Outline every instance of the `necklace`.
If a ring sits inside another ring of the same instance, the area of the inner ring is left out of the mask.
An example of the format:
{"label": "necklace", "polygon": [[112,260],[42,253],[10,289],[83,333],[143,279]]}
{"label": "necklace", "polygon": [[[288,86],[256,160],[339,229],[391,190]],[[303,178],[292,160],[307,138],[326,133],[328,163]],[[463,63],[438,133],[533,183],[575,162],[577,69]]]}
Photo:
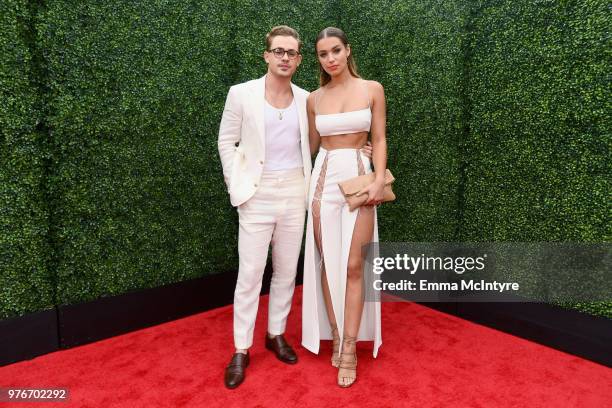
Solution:
{"label": "necklace", "polygon": [[279,120],[283,120],[283,114],[289,109],[290,109],[293,104],[293,100],[292,102],[289,106],[284,109],[280,110],[281,109],[276,108],[278,112],[278,118]]}
{"label": "necklace", "polygon": [[293,100],[292,103],[290,105],[283,109],[281,109],[277,108],[272,105],[266,100],[266,104],[271,108],[277,111],[278,119],[279,120],[283,120],[283,116],[286,111],[292,107],[293,103]]}

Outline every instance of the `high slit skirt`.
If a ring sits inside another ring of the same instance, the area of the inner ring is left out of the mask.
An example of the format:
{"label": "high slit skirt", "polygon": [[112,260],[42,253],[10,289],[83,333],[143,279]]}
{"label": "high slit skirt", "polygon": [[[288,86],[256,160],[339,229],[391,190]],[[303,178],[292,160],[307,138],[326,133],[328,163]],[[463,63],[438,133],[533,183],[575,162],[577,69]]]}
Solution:
{"label": "high slit skirt", "polygon": [[[339,188],[338,183],[372,171],[369,159],[363,155],[359,149],[341,149],[327,150],[320,148],[314,164],[310,183],[304,261],[302,319],[302,345],[312,352],[318,354],[321,340],[329,340],[333,338],[323,296],[321,278],[321,267],[325,268],[334,312],[341,341],[343,336],[347,271],[348,260],[353,232],[359,210],[357,209],[351,212]],[[381,343],[381,315],[380,302],[365,299],[357,341],[373,341],[373,356],[376,357]],[[322,252],[319,252],[314,234],[314,223],[318,217]],[[376,209],[374,209],[374,226],[371,242],[378,242],[378,232]],[[364,278],[364,284],[369,280]]]}

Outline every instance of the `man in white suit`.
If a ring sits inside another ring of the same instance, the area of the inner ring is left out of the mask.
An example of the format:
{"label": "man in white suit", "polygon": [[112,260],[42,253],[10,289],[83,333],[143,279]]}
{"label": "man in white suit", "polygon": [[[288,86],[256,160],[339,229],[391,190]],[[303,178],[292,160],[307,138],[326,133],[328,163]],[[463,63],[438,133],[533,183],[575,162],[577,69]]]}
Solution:
{"label": "man in white suit", "polygon": [[289,364],[297,363],[297,355],[283,337],[294,291],[297,266],[303,233],[311,165],[306,108],[308,92],[291,83],[292,76],[302,61],[301,44],[298,33],[288,26],[273,27],[266,37],[267,48],[263,56],[268,66],[267,74],[261,78],[232,86],[229,90],[219,130],[218,146],[225,180],[232,205],[238,207],[239,221],[238,252],[239,256],[239,269],[234,298],[234,341],[236,350],[225,372],[225,386],[235,388],[243,382],[249,361],[248,350],[251,346],[263,275],[270,243],[272,247],[273,274],[270,288],[267,333],[265,341],[266,348],[273,351],[278,359]]}

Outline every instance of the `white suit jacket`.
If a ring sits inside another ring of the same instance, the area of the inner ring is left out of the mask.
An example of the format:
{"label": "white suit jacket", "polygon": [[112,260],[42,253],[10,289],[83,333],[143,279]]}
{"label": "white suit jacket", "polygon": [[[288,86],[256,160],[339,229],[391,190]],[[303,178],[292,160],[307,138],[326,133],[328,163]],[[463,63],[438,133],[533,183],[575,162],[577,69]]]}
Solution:
{"label": "white suit jacket", "polygon": [[[224,178],[230,197],[231,204],[236,207],[245,202],[253,196],[259,185],[266,158],[265,157],[265,76],[264,77],[232,86],[228,93],[219,129],[218,147],[222,165]],[[305,195],[307,201],[310,175],[312,167],[308,134],[308,124],[306,108],[306,102],[309,92],[291,83],[294,98],[297,106],[301,138],[301,149],[305,182]]]}

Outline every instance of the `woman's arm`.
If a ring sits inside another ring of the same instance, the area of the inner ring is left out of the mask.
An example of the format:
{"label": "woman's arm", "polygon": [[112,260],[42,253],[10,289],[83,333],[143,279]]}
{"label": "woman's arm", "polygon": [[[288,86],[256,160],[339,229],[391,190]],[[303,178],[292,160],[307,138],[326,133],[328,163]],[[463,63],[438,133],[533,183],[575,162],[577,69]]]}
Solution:
{"label": "woman's arm", "polygon": [[309,141],[311,157],[318,151],[320,143],[320,136],[316,128],[315,121],[315,117],[314,106],[315,96],[314,96],[317,91],[313,91],[315,92],[310,93],[307,99],[307,111],[309,130]]}
{"label": "woman's arm", "polygon": [[368,86],[373,97],[372,112],[372,122],[370,131],[373,147],[373,163],[376,176],[376,180],[384,181],[385,172],[387,164],[386,126],[386,105],[383,85],[375,81],[369,81]]}
{"label": "woman's arm", "polygon": [[375,181],[364,189],[360,194],[367,193],[369,197],[366,203],[368,205],[380,204],[383,198],[384,180],[387,163],[386,124],[386,104],[385,100],[384,89],[381,84],[375,81],[368,81],[368,88],[372,97],[372,122],[370,130],[373,148],[372,160],[374,165]]}

